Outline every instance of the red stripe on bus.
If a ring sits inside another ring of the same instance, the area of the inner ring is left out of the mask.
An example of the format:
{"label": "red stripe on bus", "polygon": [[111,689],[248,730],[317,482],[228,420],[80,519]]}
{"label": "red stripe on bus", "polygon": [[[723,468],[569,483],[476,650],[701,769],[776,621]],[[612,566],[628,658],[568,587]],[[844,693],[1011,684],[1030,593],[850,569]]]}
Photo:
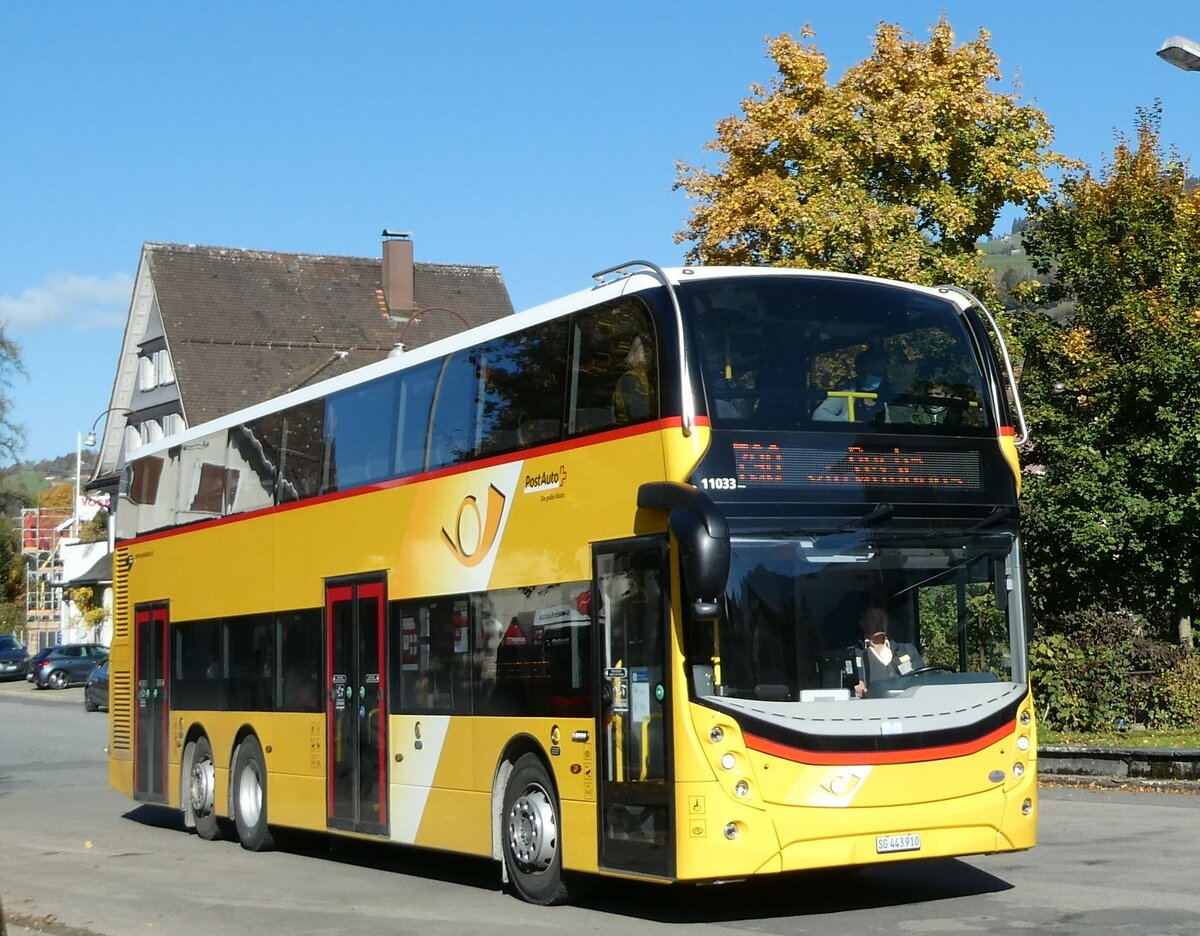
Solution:
{"label": "red stripe on bus", "polygon": [[[134,546],[176,535],[182,532],[212,528],[257,517],[395,488],[421,482],[489,468],[504,464],[536,458],[598,444],[681,427],[682,417],[670,417],[659,421],[611,430],[510,453],[449,466],[431,471],[361,486],[351,489],[308,498],[151,533],[119,541],[121,546]],[[695,426],[708,427],[708,417],[696,417]]]}
{"label": "red stripe on bus", "polygon": [[1014,729],[1013,724],[1006,724],[984,736],[970,741],[944,746],[888,751],[830,752],[812,751],[771,741],[751,734],[744,734],[745,745],[751,750],[802,764],[827,766],[844,765],[878,765],[926,762],[964,756],[975,753],[1011,735]]}
{"label": "red stripe on bus", "polygon": [[1011,436],[1015,437],[1015,428],[1011,426],[1001,426],[999,433],[1002,436]]}

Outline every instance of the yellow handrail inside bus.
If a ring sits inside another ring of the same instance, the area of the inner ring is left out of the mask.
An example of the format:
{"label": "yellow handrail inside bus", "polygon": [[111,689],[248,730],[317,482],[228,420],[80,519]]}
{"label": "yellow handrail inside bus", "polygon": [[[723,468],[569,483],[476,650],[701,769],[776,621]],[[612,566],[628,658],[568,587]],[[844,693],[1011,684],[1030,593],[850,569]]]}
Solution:
{"label": "yellow handrail inside bus", "polygon": [[614,782],[624,782],[623,761],[623,716],[613,714],[612,719],[614,746]]}
{"label": "yellow handrail inside bus", "polygon": [[710,660],[713,670],[713,684],[715,688],[722,684],[720,645],[719,632],[720,630],[718,621],[713,621],[713,650]]}
{"label": "yellow handrail inside bus", "polygon": [[827,396],[833,398],[843,398],[847,400],[847,421],[851,422],[855,421],[855,399],[872,400],[877,400],[879,395],[875,392],[855,391],[839,391],[835,390],[828,392]]}

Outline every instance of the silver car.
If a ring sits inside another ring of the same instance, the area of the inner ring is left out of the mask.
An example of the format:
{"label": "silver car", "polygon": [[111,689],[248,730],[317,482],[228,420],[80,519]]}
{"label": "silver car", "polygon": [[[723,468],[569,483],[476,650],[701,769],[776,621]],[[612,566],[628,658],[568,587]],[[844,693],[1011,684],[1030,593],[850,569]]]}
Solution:
{"label": "silver car", "polygon": [[92,669],[108,657],[108,648],[98,644],[61,644],[39,652],[30,662],[26,679],[38,688],[64,689],[72,685],[84,684]]}

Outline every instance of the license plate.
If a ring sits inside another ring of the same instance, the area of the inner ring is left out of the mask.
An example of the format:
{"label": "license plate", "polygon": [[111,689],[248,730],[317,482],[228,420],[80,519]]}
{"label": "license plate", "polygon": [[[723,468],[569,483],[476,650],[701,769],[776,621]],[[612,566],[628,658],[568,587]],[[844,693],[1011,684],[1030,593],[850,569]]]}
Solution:
{"label": "license plate", "polygon": [[898,834],[877,836],[876,843],[876,848],[878,854],[921,850],[921,837],[919,833]]}

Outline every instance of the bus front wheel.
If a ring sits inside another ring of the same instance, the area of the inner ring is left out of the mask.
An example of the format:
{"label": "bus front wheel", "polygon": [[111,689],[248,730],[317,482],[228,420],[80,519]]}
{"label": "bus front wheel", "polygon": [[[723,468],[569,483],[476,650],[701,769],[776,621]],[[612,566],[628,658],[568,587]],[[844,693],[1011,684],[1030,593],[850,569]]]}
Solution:
{"label": "bus front wheel", "polygon": [[519,896],[531,903],[542,905],[562,903],[567,895],[562,872],[559,808],[551,781],[539,758],[532,754],[524,754],[516,762],[505,787],[502,828],[504,859],[510,880]]}
{"label": "bus front wheel", "polygon": [[242,847],[250,851],[260,851],[270,847],[272,840],[267,821],[267,773],[261,746],[256,736],[248,735],[238,746],[235,753],[232,777],[232,804],[236,829]]}
{"label": "bus front wheel", "polygon": [[207,738],[202,735],[190,744],[190,758],[185,751],[185,763],[189,763],[187,797],[187,808],[198,837],[211,841],[221,838],[221,831],[215,809],[215,767],[211,746]]}

